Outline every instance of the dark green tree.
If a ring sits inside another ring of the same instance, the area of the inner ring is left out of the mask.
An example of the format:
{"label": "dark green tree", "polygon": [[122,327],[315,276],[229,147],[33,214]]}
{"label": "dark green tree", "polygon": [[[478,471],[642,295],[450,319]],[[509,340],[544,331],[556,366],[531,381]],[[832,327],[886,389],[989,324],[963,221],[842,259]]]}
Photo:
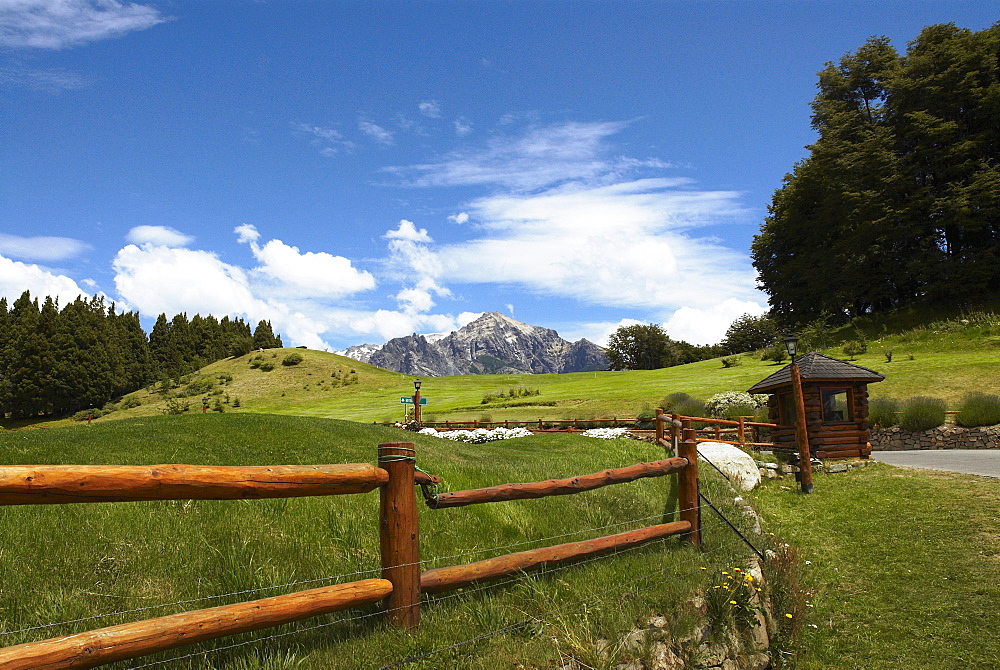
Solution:
{"label": "dark green tree", "polygon": [[282,348],[283,346],[280,336],[276,336],[273,331],[270,321],[260,320],[253,334],[253,347],[259,349]]}
{"label": "dark green tree", "polygon": [[677,355],[672,341],[661,327],[655,324],[647,325],[638,324],[620,327],[610,336],[606,350],[611,370],[640,369],[659,369],[677,364]]}
{"label": "dark green tree", "polygon": [[767,348],[777,340],[779,333],[776,325],[768,315],[755,316],[744,314],[733,322],[728,329],[722,344],[727,353],[732,354],[758,350]]}

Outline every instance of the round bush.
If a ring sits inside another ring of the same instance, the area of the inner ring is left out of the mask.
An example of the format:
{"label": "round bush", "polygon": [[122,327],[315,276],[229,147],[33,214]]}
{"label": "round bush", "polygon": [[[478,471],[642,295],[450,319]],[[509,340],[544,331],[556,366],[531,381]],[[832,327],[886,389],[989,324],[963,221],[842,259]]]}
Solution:
{"label": "round bush", "polygon": [[901,428],[908,431],[922,431],[931,429],[944,424],[946,415],[946,408],[945,403],[942,399],[921,396],[917,396],[909,399],[904,403],[900,423]]}
{"label": "round bush", "polygon": [[900,404],[898,400],[893,398],[875,398],[870,400],[869,405],[869,420],[871,425],[885,428],[896,425],[900,422],[899,412]]}
{"label": "round bush", "polygon": [[756,414],[757,409],[767,403],[766,395],[752,395],[745,392],[727,392],[711,396],[705,402],[704,407],[711,417],[718,418],[729,416],[751,416]]}
{"label": "round bush", "polygon": [[304,358],[300,353],[294,352],[285,356],[281,362],[282,366],[293,366],[298,364],[302,362]]}
{"label": "round bush", "polygon": [[971,392],[964,397],[955,418],[957,424],[964,427],[989,426],[1000,423],[1000,397],[979,392]]}

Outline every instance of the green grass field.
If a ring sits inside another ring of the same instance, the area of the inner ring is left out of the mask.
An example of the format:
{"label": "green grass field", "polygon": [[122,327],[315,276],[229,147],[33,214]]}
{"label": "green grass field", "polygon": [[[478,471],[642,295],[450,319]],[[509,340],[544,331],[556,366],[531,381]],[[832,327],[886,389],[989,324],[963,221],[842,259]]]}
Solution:
{"label": "green grass field", "polygon": [[804,561],[805,584],[812,593],[797,659],[800,669],[984,669],[1000,667],[1000,579],[1000,480],[938,472],[901,469],[879,464],[845,474],[818,475],[814,493],[807,496],[786,490],[789,483],[775,480],[751,494],[771,530],[793,544]]}
{"label": "green grass field", "polygon": [[[0,616],[4,632],[82,619],[71,624],[2,635],[7,645],[149,617],[378,575],[377,492],[362,495],[278,500],[163,502],[0,507]],[[411,635],[388,629],[371,608],[207,644],[195,652],[250,641],[245,645],[174,661],[192,650],[167,653],[152,659],[172,668],[371,668],[487,634],[487,638],[407,667],[498,668],[517,658],[526,667],[549,667],[561,655],[595,659],[604,652],[599,640],[621,635],[646,616],[673,611],[680,597],[704,585],[703,565],[718,568],[745,560],[746,548],[716,521],[706,520],[707,553],[699,554],[670,538],[645,548],[489,588],[473,587],[427,599],[421,629]],[[636,440],[605,441],[567,435],[547,435],[472,446],[358,423],[272,415],[209,414],[161,416],[3,434],[2,463],[116,463],[295,464],[375,461],[378,442],[414,438],[420,467],[444,477],[446,489],[571,476],[663,457],[662,449]],[[421,507],[421,548],[426,568],[462,563],[533,547],[590,538],[661,522],[669,481],[649,479],[572,496],[440,510]],[[711,477],[706,490],[724,505],[728,498]],[[90,620],[93,616],[141,608],[145,611]],[[629,653],[617,649],[609,658],[628,661]],[[524,622],[506,633],[489,635],[492,631]],[[111,666],[121,668],[140,666],[142,661]],[[276,633],[284,637],[254,643]]]}

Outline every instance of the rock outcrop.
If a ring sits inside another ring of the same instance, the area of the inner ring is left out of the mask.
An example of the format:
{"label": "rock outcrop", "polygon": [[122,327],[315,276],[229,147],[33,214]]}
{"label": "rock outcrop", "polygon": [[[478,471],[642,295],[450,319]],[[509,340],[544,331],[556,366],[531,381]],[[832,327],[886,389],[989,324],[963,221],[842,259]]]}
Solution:
{"label": "rock outcrop", "polygon": [[361,355],[367,355],[366,362],[385,369],[418,376],[445,376],[475,374],[531,374],[575,372],[606,369],[608,362],[603,349],[585,339],[571,343],[561,338],[555,330],[526,324],[496,312],[490,312],[461,328],[445,336],[412,335],[393,339],[375,351],[368,352],[365,345],[348,349],[343,354],[362,361]]}

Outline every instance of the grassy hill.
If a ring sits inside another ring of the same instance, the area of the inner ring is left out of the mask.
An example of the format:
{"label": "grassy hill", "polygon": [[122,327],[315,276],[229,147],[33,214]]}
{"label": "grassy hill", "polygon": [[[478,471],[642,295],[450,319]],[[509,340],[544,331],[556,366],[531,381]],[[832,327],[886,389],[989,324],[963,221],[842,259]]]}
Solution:
{"label": "grassy hill", "polygon": [[[381,369],[330,353],[299,349],[277,349],[219,361],[187,377],[166,395],[156,386],[131,395],[141,405],[112,412],[98,421],[165,414],[172,405],[176,412],[201,413],[202,398],[227,413],[270,413],[368,422],[401,420],[404,411],[399,398],[413,394],[412,377]],[[539,375],[477,375],[425,378],[421,394],[429,400],[424,409],[424,420],[516,420],[633,417],[645,407],[656,407],[667,394],[682,391],[703,399],[715,393],[746,389],[782,367],[760,359],[759,353],[751,352],[738,356],[739,366],[724,368],[719,358],[653,371],[610,371]],[[919,394],[940,397],[954,408],[966,392],[973,390],[997,391],[1000,374],[1000,317],[984,311],[913,325],[916,315],[902,312],[877,322],[866,321],[827,332],[824,353],[844,359],[843,342],[865,336],[868,350],[853,361],[884,374],[887,380],[869,387],[872,397],[908,398]],[[484,404],[483,397],[518,388],[537,390],[540,394],[516,399],[496,399]],[[67,419],[2,424],[10,429],[27,423],[55,426],[73,423]],[[297,365],[281,365],[287,356],[297,354],[303,358]]]}

